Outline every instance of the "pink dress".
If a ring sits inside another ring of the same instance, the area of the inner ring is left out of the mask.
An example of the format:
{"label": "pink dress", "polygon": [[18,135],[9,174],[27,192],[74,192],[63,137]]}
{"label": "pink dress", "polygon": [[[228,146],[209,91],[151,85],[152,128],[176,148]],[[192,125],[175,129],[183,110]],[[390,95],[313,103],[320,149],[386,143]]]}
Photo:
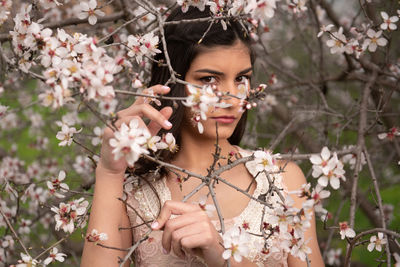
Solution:
{"label": "pink dress", "polygon": [[[172,253],[166,255],[162,253],[162,247],[161,243],[162,235],[162,231],[152,231],[147,239],[141,243],[134,252],[135,266],[140,267],[182,266],[201,267],[207,266],[200,257],[190,255],[185,261],[181,259]],[[148,221],[155,219],[159,210],[159,202],[153,190],[147,185],[143,185],[139,189],[133,190],[128,195],[128,204],[135,208],[142,218]],[[263,205],[251,199],[245,209],[238,216],[225,220],[225,229],[228,230],[235,226],[242,226],[244,223],[248,225],[248,231],[252,233],[260,234],[260,224],[262,216]],[[253,245],[250,249],[250,253],[247,258],[259,266],[287,267],[287,253],[278,248],[278,252],[275,251],[268,254],[262,253],[259,246]],[[140,217],[128,206],[127,210],[131,225],[135,228],[132,229],[134,242],[140,240],[149,230]],[[161,201],[161,206],[167,200],[171,200],[171,194],[169,189],[166,184],[165,178],[164,178],[153,183],[152,184],[159,196]],[[267,192],[269,186],[265,174],[261,174],[256,177],[256,188],[252,196],[256,198],[260,195]],[[249,172],[254,176],[257,174],[254,162],[250,161],[245,164]],[[274,176],[276,186],[282,186],[281,179],[281,174]],[[242,149],[238,147],[240,153],[243,157],[250,156],[251,152]],[[262,242],[261,238],[251,234],[252,243]],[[270,196],[270,200],[275,201],[279,201],[277,194]],[[212,221],[218,231],[219,229],[219,221]],[[264,215],[264,221],[268,221],[268,215]]]}

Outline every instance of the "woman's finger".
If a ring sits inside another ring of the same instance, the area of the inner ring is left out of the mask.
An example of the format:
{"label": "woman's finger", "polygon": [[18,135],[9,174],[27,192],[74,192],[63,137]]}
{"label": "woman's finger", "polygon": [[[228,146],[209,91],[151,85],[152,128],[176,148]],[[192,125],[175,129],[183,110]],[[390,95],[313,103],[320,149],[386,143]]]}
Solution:
{"label": "woman's finger", "polygon": [[197,223],[190,224],[178,229],[172,233],[171,246],[171,250],[179,257],[185,257],[183,248],[184,247],[181,242],[183,238],[201,234],[201,237],[195,242],[191,248],[203,246],[209,244],[212,240],[212,236],[209,230],[209,225],[206,221],[196,222]]}
{"label": "woman's finger", "polygon": [[141,104],[139,105],[134,105],[129,108],[129,112],[119,113],[118,112],[118,116],[122,117],[127,116],[136,116],[145,117],[159,124],[159,126],[166,129],[171,129],[172,125],[159,111],[150,105],[148,104]]}
{"label": "woman's finger", "polygon": [[157,219],[151,225],[152,229],[157,230],[162,229],[169,218],[170,218],[171,214],[180,215],[191,212],[193,212],[201,210],[199,206],[197,205],[170,200],[166,200],[164,204]]}
{"label": "woman's finger", "polygon": [[[151,134],[151,135],[155,135],[159,132],[162,127],[156,122],[151,120],[147,127]],[[165,107],[158,112],[160,112],[162,116],[168,120],[171,116],[173,111],[171,107],[167,106],[168,107]]]}
{"label": "woman's finger", "polygon": [[171,246],[172,234],[176,231],[188,225],[191,225],[196,223],[200,221],[204,221],[208,220],[208,216],[205,212],[201,210],[202,211],[191,212],[193,213],[187,213],[183,215],[173,219],[169,219],[165,224],[162,238],[161,242],[164,249],[168,252],[170,251]]}

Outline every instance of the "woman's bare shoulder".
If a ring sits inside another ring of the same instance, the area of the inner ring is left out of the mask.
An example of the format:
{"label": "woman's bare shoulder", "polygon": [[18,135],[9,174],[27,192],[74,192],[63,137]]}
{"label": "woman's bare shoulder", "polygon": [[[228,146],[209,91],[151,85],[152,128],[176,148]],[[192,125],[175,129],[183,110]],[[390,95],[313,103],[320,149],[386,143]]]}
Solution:
{"label": "woman's bare shoulder", "polygon": [[283,179],[282,180],[288,190],[288,191],[299,190],[303,184],[307,183],[306,179],[302,170],[296,163],[292,161],[283,160],[279,160],[278,159],[277,164],[280,168],[282,171],[282,175]]}

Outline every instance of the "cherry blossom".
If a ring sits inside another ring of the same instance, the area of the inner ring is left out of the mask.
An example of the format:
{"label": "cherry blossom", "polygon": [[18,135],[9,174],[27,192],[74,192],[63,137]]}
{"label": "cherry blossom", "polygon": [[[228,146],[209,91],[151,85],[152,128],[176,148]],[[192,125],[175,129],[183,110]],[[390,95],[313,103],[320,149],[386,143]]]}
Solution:
{"label": "cherry blossom", "polygon": [[12,1],[10,0],[4,0],[0,1],[0,26],[7,20],[9,15],[10,15],[10,8],[11,10]]}
{"label": "cherry blossom", "polygon": [[341,239],[344,239],[346,237],[351,238],[355,237],[356,233],[355,232],[352,228],[351,229],[346,221],[343,222],[339,222],[339,226],[340,230]]}
{"label": "cherry blossom", "polygon": [[58,208],[56,207],[52,207],[51,210],[56,213],[54,217],[56,222],[55,228],[58,232],[61,229],[65,232],[73,233],[75,227],[74,223],[78,221],[78,219],[84,215],[89,204],[87,201],[82,198],[71,201],[67,204],[62,202],[60,203]]}
{"label": "cherry blossom", "polygon": [[49,189],[50,193],[58,198],[64,198],[65,196],[57,192],[57,190],[60,190],[62,192],[66,192],[69,190],[69,186],[65,183],[63,183],[61,182],[65,179],[66,175],[65,171],[61,170],[59,173],[58,178],[51,178],[51,181],[47,181],[47,186]]}
{"label": "cherry blossom", "polygon": [[141,63],[143,61],[143,57],[148,56],[150,57],[156,54],[161,52],[157,47],[157,46],[159,42],[159,37],[152,32],[151,32],[141,36],[137,36],[129,35],[127,39],[127,44],[125,45],[129,48],[128,55],[130,57],[135,57],[137,63]]}
{"label": "cherry blossom", "polygon": [[178,151],[178,146],[174,137],[172,134],[173,133],[167,133],[167,134],[163,136],[162,140],[158,143],[156,145],[158,149],[167,149],[171,152],[174,153]]}
{"label": "cherry blossom", "polygon": [[347,44],[347,40],[344,34],[343,33],[343,29],[341,26],[338,31],[331,34],[331,39],[326,42],[327,46],[330,47],[330,52],[333,54],[339,53],[343,53],[345,50],[345,45]]}
{"label": "cherry blossom", "polygon": [[[350,165],[350,169],[354,170],[357,159],[357,155],[354,153],[349,153],[351,154],[347,154],[342,157],[341,160],[343,163],[348,164]],[[361,172],[363,165],[367,164],[366,163],[365,155],[362,151],[361,155],[360,170]],[[355,147],[353,146],[345,146],[344,149],[352,149]]]}
{"label": "cherry blossom", "polygon": [[37,266],[39,263],[40,262],[34,259],[29,255],[22,253],[20,253],[21,259],[22,260],[18,260],[18,265],[17,263],[16,267],[30,267]]}
{"label": "cherry blossom", "polygon": [[69,127],[65,124],[63,125],[62,126],[62,130],[57,133],[56,138],[61,141],[59,144],[59,146],[70,146],[73,140],[73,135],[82,131],[82,129],[81,129],[77,131],[75,127]]}
{"label": "cherry blossom", "polygon": [[249,253],[249,249],[248,245],[250,241],[250,236],[245,230],[240,227],[235,227],[227,231],[223,236],[223,243],[225,250],[221,256],[226,260],[232,257],[237,262],[242,262],[242,257],[246,257]]}
{"label": "cherry blossom", "polygon": [[363,45],[363,49],[369,48],[367,49],[371,52],[375,52],[378,46],[386,46],[388,42],[385,38],[379,36],[383,35],[382,34],[382,30],[376,32],[372,29],[368,29],[367,34],[368,38],[365,39]]}
{"label": "cherry blossom", "polygon": [[378,235],[378,237],[374,235],[370,237],[370,242],[368,245],[367,249],[371,252],[374,248],[378,251],[381,251],[382,249],[382,245],[385,245],[387,242],[386,238],[385,238],[383,233],[379,232]]}
{"label": "cherry blossom", "polygon": [[397,25],[395,24],[399,19],[399,17],[397,16],[393,16],[389,17],[389,15],[385,12],[383,11],[380,13],[382,18],[384,21],[380,26],[381,29],[384,30],[395,30],[397,29]]}
{"label": "cherry blossom", "polygon": [[99,241],[104,241],[108,239],[108,235],[105,233],[99,233],[98,230],[94,229],[92,229],[92,231],[86,236],[86,240],[90,242],[94,242],[97,243]]}
{"label": "cherry blossom", "polygon": [[309,241],[310,240],[305,241],[302,239],[294,244],[290,251],[291,255],[292,255],[299,258],[303,261],[305,261],[307,256],[308,253],[309,255],[312,251],[311,248],[306,246],[306,245]]}
{"label": "cherry blossom", "polygon": [[2,119],[3,115],[4,117],[6,113],[8,108],[9,108],[8,106],[4,106],[0,104],[0,119]]}
{"label": "cherry blossom", "polygon": [[105,15],[105,13],[98,9],[97,8],[97,1],[95,0],[91,0],[88,2],[81,2],[80,5],[80,13],[76,14],[79,19],[84,19],[88,18],[88,20],[89,24],[94,25],[97,23],[97,16],[101,16],[100,17]]}
{"label": "cherry blossom", "polygon": [[396,136],[400,136],[400,132],[397,127],[393,127],[387,132],[386,132],[378,134],[378,138],[381,140],[386,139],[386,138],[390,141],[392,141]]}
{"label": "cherry blossom", "polygon": [[204,11],[205,7],[207,1],[203,0],[176,0],[177,4],[181,6],[182,12],[187,12],[189,8],[189,6],[193,6],[196,7],[202,11]]}
{"label": "cherry blossom", "polygon": [[206,204],[207,199],[207,195],[201,195],[198,202],[194,202],[194,204],[198,204],[201,209],[206,212],[206,213],[209,217],[213,217],[214,213],[216,210],[215,205],[211,204]]}
{"label": "cherry blossom", "polygon": [[273,172],[278,170],[278,168],[276,164],[276,159],[277,155],[273,155],[270,151],[264,151],[258,150],[254,152],[254,161],[257,165],[255,167],[256,171],[259,172],[265,171],[269,172]]}
{"label": "cherry blossom", "polygon": [[51,9],[61,5],[63,4],[61,3],[56,0],[40,0],[39,2],[45,10],[46,9]]}
{"label": "cherry blossom", "polygon": [[327,263],[330,265],[339,266],[341,265],[340,256],[341,258],[342,249],[340,248],[336,249],[332,249],[328,250],[327,255]]}
{"label": "cherry blossom", "polygon": [[59,253],[57,248],[55,246],[50,252],[49,258],[48,256],[43,262],[44,265],[47,265],[51,263],[56,261],[63,262],[64,262],[65,258],[67,255],[63,253]]}
{"label": "cherry blossom", "polygon": [[99,128],[101,127],[96,126],[93,130],[93,131],[95,135],[95,137],[93,137],[91,142],[92,144],[92,145],[96,146],[100,144],[102,142],[102,138],[104,133],[104,129]]}
{"label": "cherry blossom", "polygon": [[338,189],[340,186],[340,179],[345,180],[345,175],[344,177],[345,172],[343,168],[343,164],[337,157],[336,151],[331,158],[331,153],[327,147],[324,147],[321,152],[320,156],[318,155],[311,155],[310,160],[313,164],[313,170],[312,175],[314,178],[318,178],[318,182],[321,186],[326,187],[329,182],[333,189]]}
{"label": "cherry blossom", "polygon": [[143,133],[148,130],[140,127],[139,126],[139,122],[136,118],[130,121],[129,125],[122,123],[120,129],[114,133],[114,138],[111,138],[109,142],[112,148],[114,148],[112,152],[116,161],[124,156],[129,165],[133,165],[139,158],[143,154],[149,154],[148,150],[144,146],[147,142],[147,140]]}

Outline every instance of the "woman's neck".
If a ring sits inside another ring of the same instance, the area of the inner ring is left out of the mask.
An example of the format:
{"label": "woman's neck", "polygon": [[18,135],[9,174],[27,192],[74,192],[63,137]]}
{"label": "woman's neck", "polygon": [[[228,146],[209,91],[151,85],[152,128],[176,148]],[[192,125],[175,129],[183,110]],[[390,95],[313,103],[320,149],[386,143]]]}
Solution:
{"label": "woman's neck", "polygon": [[[216,139],[208,138],[200,138],[192,134],[183,131],[181,134],[181,142],[180,147],[175,157],[173,158],[172,163],[178,166],[195,172],[199,172],[204,173],[210,167],[214,160],[213,154],[215,154],[216,150],[215,143],[216,145]],[[227,158],[230,152],[237,152],[237,148],[229,143],[227,139],[218,139],[218,145],[221,150],[220,152],[220,156]],[[224,160],[221,164],[226,163]]]}

